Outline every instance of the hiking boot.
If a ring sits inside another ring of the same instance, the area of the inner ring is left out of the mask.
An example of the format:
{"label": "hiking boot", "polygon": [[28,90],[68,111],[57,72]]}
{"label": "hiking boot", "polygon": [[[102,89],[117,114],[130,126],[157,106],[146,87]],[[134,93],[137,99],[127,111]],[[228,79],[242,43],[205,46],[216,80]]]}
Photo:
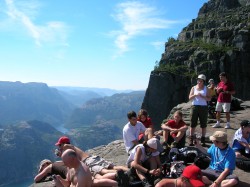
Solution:
{"label": "hiking boot", "polygon": [[177,142],[175,141],[173,142],[172,143],[170,147],[172,148],[176,148],[177,146]]}
{"label": "hiking boot", "polygon": [[189,146],[194,146],[194,136],[190,136],[190,141]]}
{"label": "hiking boot", "polygon": [[216,124],[211,127],[215,128],[220,128],[221,127],[219,122],[216,123]]}
{"label": "hiking boot", "polygon": [[154,186],[150,184],[146,178],[142,180],[142,185],[145,187],[152,187]]}
{"label": "hiking boot", "polygon": [[223,128],[227,129],[231,129],[230,123],[227,122],[225,127]]}
{"label": "hiking boot", "polygon": [[202,135],[201,140],[201,144],[204,148],[206,145],[205,136],[204,138]]}

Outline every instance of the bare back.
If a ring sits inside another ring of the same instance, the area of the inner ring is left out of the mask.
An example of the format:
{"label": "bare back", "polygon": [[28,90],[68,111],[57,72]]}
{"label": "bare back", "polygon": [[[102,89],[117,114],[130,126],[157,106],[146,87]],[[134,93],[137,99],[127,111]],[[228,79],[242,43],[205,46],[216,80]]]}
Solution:
{"label": "bare back", "polygon": [[91,173],[89,169],[84,163],[80,162],[79,164],[81,164],[76,168],[77,169],[73,168],[69,170],[67,178],[71,183],[70,187],[91,187],[92,185],[92,177]]}
{"label": "bare back", "polygon": [[65,144],[63,147],[63,151],[68,150],[66,149],[71,149],[75,151],[79,160],[81,161],[90,156],[88,155],[90,154],[88,154],[79,148],[70,144]]}

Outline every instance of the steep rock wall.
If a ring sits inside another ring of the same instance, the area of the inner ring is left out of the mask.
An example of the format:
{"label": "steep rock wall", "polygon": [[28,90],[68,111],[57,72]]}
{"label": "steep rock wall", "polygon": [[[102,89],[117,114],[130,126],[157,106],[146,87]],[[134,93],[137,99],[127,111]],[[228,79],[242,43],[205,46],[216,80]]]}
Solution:
{"label": "steep rock wall", "polygon": [[171,38],[166,43],[165,50],[159,62],[151,73],[150,80],[142,106],[148,111],[156,128],[159,129],[161,121],[167,117],[172,107],[183,102],[187,102],[190,89],[196,82],[197,75],[202,73],[206,75],[207,79],[214,78],[217,84],[219,81],[219,73],[225,71],[234,84],[236,92],[235,97],[245,100],[250,99],[250,70],[250,4],[249,0],[210,0],[201,7],[197,18],[192,20],[190,24],[182,30],[177,39]]}

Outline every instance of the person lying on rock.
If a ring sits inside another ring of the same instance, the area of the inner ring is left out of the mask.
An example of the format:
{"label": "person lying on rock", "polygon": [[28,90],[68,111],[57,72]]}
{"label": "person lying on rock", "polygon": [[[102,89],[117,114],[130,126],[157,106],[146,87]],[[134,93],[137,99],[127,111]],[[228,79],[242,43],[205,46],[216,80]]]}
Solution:
{"label": "person lying on rock", "polygon": [[137,145],[132,149],[127,161],[127,166],[130,168],[134,168],[139,178],[142,182],[144,186],[149,187],[153,186],[153,182],[149,181],[153,178],[150,177],[153,177],[155,181],[156,179],[160,177],[162,172],[161,169],[161,164],[159,156],[160,153],[157,151],[157,147],[158,143],[157,144],[158,139],[154,138],[152,138],[147,141],[146,141],[142,144]]}
{"label": "person lying on rock", "polygon": [[165,145],[171,144],[171,147],[175,147],[180,148],[185,147],[186,130],[188,129],[187,125],[186,124],[183,120],[182,117],[183,115],[181,111],[178,110],[174,113],[173,118],[174,118],[173,120],[169,120],[165,123],[161,125],[161,127],[163,130],[163,137],[164,141],[163,144],[167,144]]}
{"label": "person lying on rock", "polygon": [[235,168],[235,155],[234,151],[229,145],[227,139],[227,135],[225,132],[221,131],[215,131],[211,137],[210,135],[210,139],[213,143],[210,148],[206,149],[202,147],[198,141],[196,141],[196,147],[202,152],[208,155],[211,159],[210,164],[208,168],[204,170],[201,171],[203,175],[208,177],[210,181],[211,180],[215,182],[209,187],[230,187],[234,186],[238,184],[239,180],[237,176],[233,175],[233,171]]}
{"label": "person lying on rock", "polygon": [[45,159],[40,162],[40,165],[38,173],[35,177],[34,180],[36,183],[40,182],[48,176],[50,176],[54,174],[59,175],[63,178],[65,179],[67,174],[68,169],[67,168],[64,164],[63,162],[53,162],[53,163],[49,160],[47,159]]}
{"label": "person lying on rock", "polygon": [[[119,184],[127,184],[128,182],[128,177],[124,172],[128,170],[128,168],[124,166],[117,166],[112,163],[105,160],[99,156],[92,156],[85,152],[79,148],[71,144],[70,145],[70,140],[67,136],[62,136],[55,145],[58,146],[59,152],[63,153],[64,151],[69,150],[73,150],[75,151],[78,158],[78,159],[88,166],[92,174],[95,179],[111,179],[109,180],[105,180],[110,183],[108,184],[113,184],[119,182]],[[102,182],[106,182],[104,180],[95,180],[94,185],[97,183],[99,184],[101,183],[104,185],[98,185],[101,186],[105,186]]]}

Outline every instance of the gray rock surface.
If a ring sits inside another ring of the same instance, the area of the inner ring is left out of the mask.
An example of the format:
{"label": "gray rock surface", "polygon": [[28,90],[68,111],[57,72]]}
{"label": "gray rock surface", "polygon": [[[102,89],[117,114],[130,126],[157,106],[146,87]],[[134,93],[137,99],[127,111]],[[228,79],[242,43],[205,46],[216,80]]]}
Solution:
{"label": "gray rock surface", "polygon": [[[106,159],[106,160],[114,162],[117,165],[125,165],[127,158],[127,153],[126,153],[124,145],[123,140],[117,140],[105,145],[99,146],[93,149],[86,151],[89,153],[93,155],[98,155]],[[216,121],[215,119],[210,119],[208,124],[207,131],[207,135],[205,136],[209,137],[213,132],[217,130],[221,130],[227,132],[228,136],[228,141],[230,142],[233,136],[235,131],[240,127],[240,122],[244,119],[249,119],[250,121],[250,101],[246,101],[242,103],[241,104],[242,110],[236,111],[231,112],[231,123],[232,129],[217,128],[215,129],[211,127]],[[184,115],[184,121],[189,124],[189,113],[191,104],[189,103],[182,103],[173,108],[169,117],[170,118],[171,116],[177,109],[182,111]],[[239,178],[241,182],[238,186],[241,187],[248,187],[250,186],[249,177],[249,173],[236,168],[234,172]],[[53,187],[52,182],[47,182],[43,183],[34,184],[30,187]],[[225,124],[225,119],[223,114],[222,116],[222,126],[226,125]],[[197,134],[201,134],[201,129],[197,126]],[[185,141],[188,142],[188,140]]]}

